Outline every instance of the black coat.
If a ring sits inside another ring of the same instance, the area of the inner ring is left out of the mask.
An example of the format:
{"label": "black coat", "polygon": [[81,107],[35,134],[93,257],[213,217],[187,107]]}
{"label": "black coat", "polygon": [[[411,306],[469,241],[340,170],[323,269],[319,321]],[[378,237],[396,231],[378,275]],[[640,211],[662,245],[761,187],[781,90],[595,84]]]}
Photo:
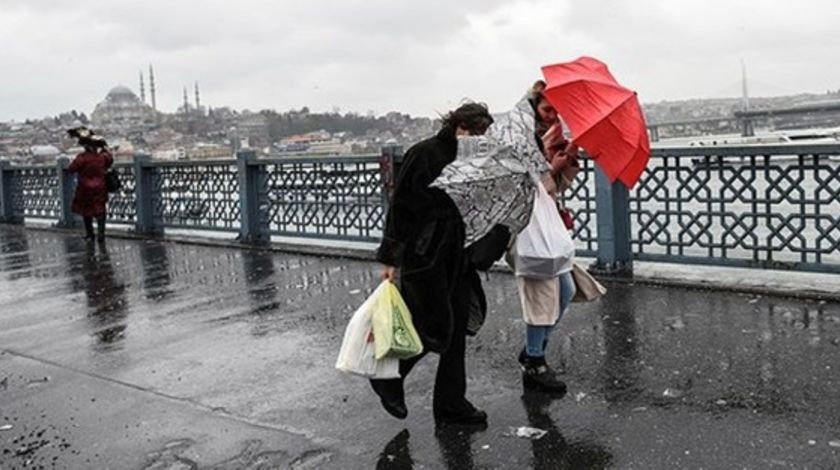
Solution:
{"label": "black coat", "polygon": [[443,190],[429,186],[441,173],[444,167],[455,160],[457,149],[457,140],[452,130],[444,128],[436,135],[420,142],[408,149],[398,175],[389,208],[382,242],[377,252],[377,259],[384,264],[400,268],[400,290],[412,315],[413,321],[427,350],[439,352],[445,351],[452,335],[465,333],[453,331],[454,315],[467,315],[471,318],[484,317],[486,306],[478,274],[469,262],[463,247],[465,236],[463,219],[453,201]]}

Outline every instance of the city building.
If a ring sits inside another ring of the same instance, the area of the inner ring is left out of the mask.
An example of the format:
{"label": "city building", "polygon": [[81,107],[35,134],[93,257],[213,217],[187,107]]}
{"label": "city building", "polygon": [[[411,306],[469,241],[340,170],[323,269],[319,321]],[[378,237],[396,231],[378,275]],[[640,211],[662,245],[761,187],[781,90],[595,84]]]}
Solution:
{"label": "city building", "polygon": [[193,160],[205,160],[228,159],[233,158],[233,152],[230,146],[206,143],[198,143],[185,151],[186,159]]}
{"label": "city building", "polygon": [[263,114],[257,113],[246,112],[239,115],[236,121],[236,126],[237,134],[240,139],[247,139],[248,145],[252,148],[261,148],[270,145],[269,126],[268,120]]}

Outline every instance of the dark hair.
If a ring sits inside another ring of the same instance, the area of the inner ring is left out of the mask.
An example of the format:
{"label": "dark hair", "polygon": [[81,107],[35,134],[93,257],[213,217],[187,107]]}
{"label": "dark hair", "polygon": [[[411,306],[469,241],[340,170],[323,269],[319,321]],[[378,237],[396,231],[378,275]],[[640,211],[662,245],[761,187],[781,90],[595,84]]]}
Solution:
{"label": "dark hair", "polygon": [[453,132],[460,127],[469,131],[473,134],[483,134],[494,121],[489,112],[487,105],[482,103],[467,102],[456,109],[446,114],[442,119],[443,128],[451,129]]}
{"label": "dark hair", "polygon": [[529,89],[527,95],[528,102],[531,106],[534,113],[535,125],[535,140],[541,152],[545,153],[544,144],[541,137],[547,132],[550,127],[550,123],[545,122],[540,115],[538,108],[541,102],[546,100],[544,94],[546,87],[546,83],[542,80],[536,80]]}
{"label": "dark hair", "polygon": [[537,80],[529,89],[527,95],[528,100],[533,108],[535,112],[538,105],[545,99],[544,92],[546,87],[546,83],[542,80]]}

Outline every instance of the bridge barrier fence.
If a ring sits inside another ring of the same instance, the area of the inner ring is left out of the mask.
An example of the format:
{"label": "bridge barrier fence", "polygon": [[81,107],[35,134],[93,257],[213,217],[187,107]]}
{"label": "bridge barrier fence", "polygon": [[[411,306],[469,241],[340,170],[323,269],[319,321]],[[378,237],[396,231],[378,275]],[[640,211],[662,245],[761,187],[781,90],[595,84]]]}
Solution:
{"label": "bridge barrier fence", "polygon": [[[619,275],[632,275],[633,260],[835,273],[840,274],[840,144],[793,145],[768,146],[654,148],[647,168],[633,189],[609,181],[587,158],[582,159],[582,170],[571,188],[563,196],[563,201],[572,211],[578,256],[595,257],[594,270]],[[377,242],[382,234],[389,197],[402,157],[402,148],[389,145],[379,155],[259,157],[250,150],[240,151],[233,160],[157,161],[144,154],[114,165],[124,187],[108,199],[108,222],[127,225],[140,235],[161,235],[167,230],[212,231],[228,233],[244,244],[265,244],[274,236]],[[76,178],[65,170],[69,161],[65,157],[48,166],[19,166],[0,160],[0,222],[19,225],[29,219],[50,220],[62,228],[79,226],[79,219],[69,210]]]}

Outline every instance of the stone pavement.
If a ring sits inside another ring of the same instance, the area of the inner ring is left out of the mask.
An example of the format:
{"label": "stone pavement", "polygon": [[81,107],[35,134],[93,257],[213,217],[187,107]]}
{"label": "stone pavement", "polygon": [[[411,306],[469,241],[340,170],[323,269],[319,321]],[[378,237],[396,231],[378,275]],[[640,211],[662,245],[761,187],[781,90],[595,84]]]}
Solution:
{"label": "stone pavement", "polygon": [[[760,295],[610,282],[607,297],[591,304],[575,304],[550,343],[549,362],[564,368],[570,394],[560,400],[522,392],[515,356],[522,345],[524,328],[512,279],[505,273],[491,273],[485,282],[490,310],[487,325],[468,345],[469,398],[490,415],[488,429],[474,432],[453,428],[435,431],[430,407],[435,358],[424,359],[407,381],[408,420],[398,421],[384,413],[364,380],[334,371],[334,360],[347,319],[378,282],[378,265],[367,261],[112,237],[105,246],[88,246],[75,234],[0,226],[0,468],[231,469],[238,468],[500,468],[837,468],[840,458],[840,303]],[[523,425],[546,431],[537,441],[511,435]]]}

